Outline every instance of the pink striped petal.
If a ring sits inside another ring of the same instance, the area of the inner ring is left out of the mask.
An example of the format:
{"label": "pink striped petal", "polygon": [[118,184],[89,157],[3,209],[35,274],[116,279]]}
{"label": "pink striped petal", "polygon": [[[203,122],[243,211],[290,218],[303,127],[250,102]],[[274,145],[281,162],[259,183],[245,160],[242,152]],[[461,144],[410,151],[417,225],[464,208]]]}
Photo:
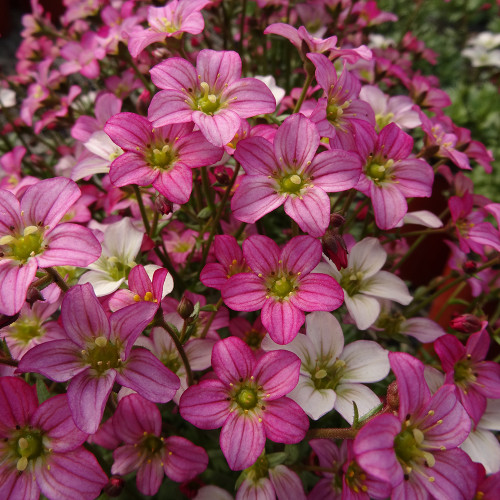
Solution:
{"label": "pink striped petal", "polygon": [[24,225],[20,216],[20,212],[21,210],[19,202],[15,195],[8,191],[0,188],[0,235],[10,234],[14,231],[18,230]]}
{"label": "pink striped petal", "polygon": [[259,360],[253,371],[253,375],[266,394],[266,401],[271,401],[286,395],[294,389],[298,382],[301,362],[299,358],[292,352],[281,350],[276,350],[264,354]]}
{"label": "pink striped petal", "polygon": [[156,405],[137,394],[131,394],[121,399],[117,409],[113,418],[114,422],[115,431],[126,444],[133,444],[139,442],[143,437],[144,432],[158,436],[160,435],[162,426],[161,419],[161,415]]}
{"label": "pink striped petal", "polygon": [[172,168],[166,171],[159,171],[159,174],[153,182],[153,187],[166,197],[169,200],[175,203],[183,204],[188,201],[192,190],[192,170],[183,164],[175,164]]}
{"label": "pink striped petal", "polygon": [[159,489],[164,478],[164,471],[162,461],[159,456],[154,456],[142,463],[137,472],[136,480],[139,491],[145,495],[155,495]]}
{"label": "pink striped petal", "polygon": [[40,492],[36,481],[33,481],[33,476],[27,473],[20,475],[15,466],[11,468],[3,467],[0,473],[0,498],[7,500],[39,500]]}
{"label": "pink striped petal", "polygon": [[267,275],[278,268],[278,262],[280,259],[280,250],[277,244],[270,238],[260,235],[252,235],[243,242],[243,253],[248,264],[255,273],[260,273],[264,275]]}
{"label": "pink striped petal", "polygon": [[304,169],[304,173],[315,176],[313,180],[315,186],[319,187],[326,192],[338,192],[347,190],[354,187],[358,182],[361,172],[361,161],[358,155],[356,154],[341,150],[331,150],[321,153],[316,156],[311,164]]}
{"label": "pink striped petal", "polygon": [[182,58],[173,57],[166,60],[155,66],[150,70],[151,78],[155,86],[162,89],[174,89],[178,91],[186,91],[192,94],[198,87],[198,81],[196,71],[189,62]]}
{"label": "pink striped petal", "polygon": [[215,94],[219,94],[226,86],[241,78],[241,71],[242,65],[240,56],[235,51],[217,51],[206,49],[200,51],[197,58],[196,69],[201,78],[200,81],[208,83],[210,88]]}
{"label": "pink striped petal", "polygon": [[14,428],[18,425],[22,427],[28,424],[31,418],[38,406],[38,401],[35,386],[29,386],[23,379],[16,377],[9,377],[5,376],[0,378],[0,437],[7,437]]}
{"label": "pink striped petal", "polygon": [[407,211],[407,202],[403,195],[395,185],[386,183],[380,186],[372,185],[370,191],[375,217],[376,224],[381,229],[393,229],[402,219]]}
{"label": "pink striped petal", "polygon": [[276,101],[272,93],[266,84],[254,78],[242,78],[232,84],[230,84],[224,93],[224,98],[229,102],[230,109],[234,111],[242,118],[247,118],[262,114],[273,113],[276,109]]}
{"label": "pink striped petal", "polygon": [[317,265],[320,262],[322,253],[321,244],[318,240],[310,236],[303,235],[292,238],[284,247],[280,257],[283,262],[284,268],[293,273],[305,275],[311,272]]}
{"label": "pink striped petal", "polygon": [[263,306],[261,314],[262,323],[268,332],[273,341],[281,345],[287,344],[293,340],[306,319],[304,313],[289,301],[276,301],[273,299],[268,299]]}
{"label": "pink striped petal", "polygon": [[223,383],[218,380],[204,380],[197,385],[191,386],[182,394],[179,405],[180,409],[180,413],[183,418],[200,429],[215,429],[221,427],[224,423],[228,416],[230,408],[227,399],[229,395],[228,389]]}
{"label": "pink striped petal", "polygon": [[8,260],[0,261],[0,314],[4,314],[8,316],[12,316],[19,312],[24,304],[26,299],[26,294],[29,287],[35,277],[37,269],[37,263],[36,259],[30,258],[26,264],[20,265],[14,261]]}
{"label": "pink striped petal", "polygon": [[216,146],[223,146],[230,142],[240,127],[241,119],[238,114],[229,108],[219,110],[215,115],[208,115],[200,111],[194,111],[192,115],[192,119],[209,142]]}
{"label": "pink striped petal", "polygon": [[322,189],[316,188],[309,188],[299,196],[289,196],[284,205],[285,212],[298,224],[301,230],[314,237],[320,237],[325,233],[330,221],[330,200],[328,195]]}
{"label": "pink striped petal", "polygon": [[150,29],[143,29],[138,26],[129,32],[128,41],[128,49],[133,58],[135,58],[148,46],[156,42],[161,42],[165,40],[167,36],[166,32],[161,33],[154,31]]}
{"label": "pink striped petal", "polygon": [[248,273],[239,273],[227,280],[221,291],[222,297],[226,305],[233,310],[242,311],[254,311],[260,309],[266,300],[266,287],[262,279],[254,274]]}
{"label": "pink striped petal", "polygon": [[142,155],[134,152],[126,152],[114,160],[111,164],[109,173],[112,184],[118,187],[134,184],[142,186],[149,185],[155,180],[158,175],[158,170],[150,168]]}
{"label": "pink striped petal", "polygon": [[131,388],[150,401],[157,403],[165,403],[171,400],[180,386],[180,381],[178,377],[167,368],[150,352],[146,349],[142,348],[136,348],[131,351],[123,369],[121,369],[117,376],[116,381],[122,385]]}
{"label": "pink striped petal", "polygon": [[266,437],[264,430],[264,425],[256,415],[244,413],[240,414],[236,411],[229,415],[221,430],[220,439],[220,446],[229,466],[233,470],[242,470],[253,465],[263,450],[265,445]]}
{"label": "pink striped petal", "polygon": [[171,479],[176,482],[184,482],[192,479],[205,470],[208,464],[208,456],[204,449],[195,445],[185,438],[178,436],[171,436],[165,440],[165,453],[163,457],[164,467],[165,474]]}
{"label": "pink striped petal", "polygon": [[222,382],[227,385],[237,383],[241,379],[245,380],[250,378],[253,373],[255,364],[255,359],[251,348],[243,341],[237,337],[230,337],[216,343],[212,352],[212,366],[216,374]]}
{"label": "pink striped petal", "polygon": [[142,152],[148,143],[152,140],[153,136],[151,123],[143,116],[128,112],[123,112],[111,117],[106,123],[104,130],[114,143],[121,147],[124,150],[135,151],[138,147]]}
{"label": "pink striped petal", "polygon": [[314,273],[303,277],[300,281],[298,290],[290,299],[290,303],[304,311],[332,311],[339,308],[344,303],[344,293],[341,287],[331,276],[319,273]]}
{"label": "pink striped petal", "polygon": [[74,421],[78,428],[84,432],[91,434],[96,432],[100,424],[104,411],[105,406],[112,389],[117,373],[113,370],[109,370],[98,377],[92,369],[87,369],[74,377],[71,381],[67,389],[68,401]]}
{"label": "pink striped petal", "polygon": [[141,465],[145,458],[145,454],[143,451],[140,455],[138,452],[137,446],[131,445],[124,445],[115,449],[113,453],[113,459],[114,461],[111,470],[112,474],[126,475],[136,470]]}
{"label": "pink striped petal", "polygon": [[298,443],[304,438],[309,427],[309,419],[299,405],[288,397],[284,397],[273,401],[266,402],[263,417],[264,425],[267,438],[275,442],[290,444]]}
{"label": "pink striped petal", "polygon": [[147,273],[142,265],[138,265],[131,269],[128,277],[129,289],[137,293],[141,298],[144,297],[147,292],[153,293],[152,283]]}
{"label": "pink striped petal", "polygon": [[148,109],[148,118],[154,127],[161,127],[169,124],[180,123],[186,123],[192,121],[193,110],[186,101],[187,96],[184,92],[169,89],[161,91],[154,95]]}
{"label": "pink striped petal", "polygon": [[106,484],[108,479],[93,454],[81,447],[72,451],[49,454],[45,460],[36,460],[35,465],[35,471],[36,481],[43,495],[51,499],[69,499],[82,500],[97,497]]}
{"label": "pink striped petal", "polygon": [[260,175],[269,176],[279,168],[276,161],[273,148],[271,142],[261,137],[251,137],[238,142],[234,155],[235,159],[240,162],[247,175]]}

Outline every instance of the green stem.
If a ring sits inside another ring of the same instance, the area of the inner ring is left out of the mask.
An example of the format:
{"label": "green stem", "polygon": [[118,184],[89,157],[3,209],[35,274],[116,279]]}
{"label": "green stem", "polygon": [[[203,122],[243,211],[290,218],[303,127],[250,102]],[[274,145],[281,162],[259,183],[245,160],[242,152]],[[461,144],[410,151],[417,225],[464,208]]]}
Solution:
{"label": "green stem", "polygon": [[442,305],[435,318],[434,318],[436,322],[438,322],[450,304],[451,301],[456,298],[456,297],[463,289],[466,285],[467,284],[466,282],[462,282],[453,292],[445,304]]}
{"label": "green stem", "polygon": [[332,440],[337,439],[354,439],[358,431],[356,429],[348,428],[319,428],[315,429],[311,429],[307,432],[306,439],[328,439]]}
{"label": "green stem", "polygon": [[215,304],[216,310],[212,311],[212,312],[200,336],[201,339],[205,338],[213,321],[214,320],[217,313],[223,302],[223,298],[220,298],[216,304],[216,306]]}
{"label": "green stem", "polygon": [[59,287],[63,292],[67,292],[69,289],[68,285],[66,283],[62,277],[55,269],[51,267],[46,267],[48,268],[44,268],[45,270],[52,279]]}
{"label": "green stem", "polygon": [[215,207],[212,196],[212,192],[210,188],[209,180],[208,178],[207,167],[202,167],[201,170],[201,174],[203,190],[207,204],[210,209],[212,215],[215,211]]}
{"label": "green stem", "polygon": [[153,216],[153,220],[149,234],[149,236],[152,240],[154,237],[157,229],[159,217],[159,213],[156,209]]}
{"label": "green stem", "polygon": [[307,73],[307,76],[303,86],[301,94],[297,102],[293,111],[293,113],[297,113],[299,112],[305,98],[307,94],[307,92],[313,80],[314,76],[314,71],[310,69]]}
{"label": "green stem", "polygon": [[156,245],[153,250],[161,261],[164,267],[168,270],[172,277],[177,288],[177,290],[181,295],[185,291],[186,287],[183,280],[177,272],[174,267],[162,242],[164,252],[160,251],[160,250]]}
{"label": "green stem", "polygon": [[151,230],[150,226],[145,207],[143,202],[141,193],[139,188],[137,185],[133,184],[132,186],[138,203],[141,215],[144,225],[147,234],[148,233],[149,234]]}
{"label": "green stem", "polygon": [[238,228],[238,229],[234,235],[235,239],[237,240],[240,238],[244,231],[247,224],[246,222],[242,222]]}
{"label": "green stem", "polygon": [[234,184],[238,175],[240,169],[240,165],[241,164],[237,163],[232,177],[230,182],[225,191],[221,201],[218,207],[215,218],[212,222],[211,232],[204,248],[200,270],[204,267],[211,245],[219,224],[222,215]]}
{"label": "green stem", "polygon": [[244,30],[245,24],[245,18],[246,14],[247,0],[242,0],[242,9],[241,14],[239,31],[240,33],[239,48],[239,52],[242,62],[244,64],[243,49]]}
{"label": "green stem", "polygon": [[154,94],[155,89],[153,85],[147,80],[144,74],[138,68],[128,50],[129,49],[119,50],[119,55],[125,63],[129,64],[138,78],[139,78],[144,85],[146,90],[150,91],[150,94]]}
{"label": "green stem", "polygon": [[189,361],[181,343],[179,339],[175,333],[168,325],[164,320],[163,313],[161,309],[159,309],[154,320],[154,324],[163,328],[170,336],[175,345],[184,365],[186,371],[188,387],[189,386],[193,385],[193,376]]}
{"label": "green stem", "polygon": [[424,233],[416,239],[405,254],[401,258],[392,268],[390,272],[394,273],[396,270],[400,268],[403,264],[415,250],[422,242],[428,235],[430,233]]}

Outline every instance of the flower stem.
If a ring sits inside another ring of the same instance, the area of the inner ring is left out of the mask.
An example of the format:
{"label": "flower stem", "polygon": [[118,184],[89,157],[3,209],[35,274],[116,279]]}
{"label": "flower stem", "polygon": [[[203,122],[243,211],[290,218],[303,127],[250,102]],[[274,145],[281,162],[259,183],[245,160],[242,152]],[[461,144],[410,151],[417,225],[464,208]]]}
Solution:
{"label": "flower stem", "polygon": [[62,277],[54,268],[48,267],[43,269],[45,269],[45,270],[52,279],[59,287],[63,292],[67,292],[69,289],[68,285],[66,283]]}
{"label": "flower stem", "polygon": [[216,310],[212,311],[212,312],[200,336],[201,339],[205,338],[214,319],[219,309],[223,302],[223,298],[220,298],[216,304]]}
{"label": "flower stem", "polygon": [[318,439],[318,438],[334,440],[335,439],[354,439],[358,431],[356,429],[348,428],[319,428],[315,429],[310,429],[307,433],[307,439]]}
{"label": "flower stem", "polygon": [[297,102],[293,111],[293,113],[297,113],[299,112],[305,98],[307,94],[307,92],[313,80],[314,76],[314,71],[311,70],[307,72],[307,76],[303,86],[301,94]]}
{"label": "flower stem", "polygon": [[148,234],[150,233],[150,226],[145,207],[143,202],[142,197],[140,190],[138,186],[134,184],[133,186],[132,186],[138,203],[141,215],[145,229]]}
{"label": "flower stem", "polygon": [[215,206],[212,198],[212,194],[210,188],[207,170],[207,167],[202,167],[201,170],[201,174],[203,190],[207,204],[212,215],[215,211]]}

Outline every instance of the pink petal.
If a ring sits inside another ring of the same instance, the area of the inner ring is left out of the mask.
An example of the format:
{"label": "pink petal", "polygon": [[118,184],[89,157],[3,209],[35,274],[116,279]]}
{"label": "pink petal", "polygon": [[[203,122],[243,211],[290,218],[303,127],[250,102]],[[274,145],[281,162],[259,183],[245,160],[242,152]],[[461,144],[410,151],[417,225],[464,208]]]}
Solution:
{"label": "pink petal", "polygon": [[223,149],[213,145],[207,141],[201,132],[197,131],[195,132],[190,132],[189,135],[183,138],[177,143],[178,153],[180,158],[179,161],[191,168],[200,167],[210,165],[219,161],[223,154]]}
{"label": "pink petal", "polygon": [[298,404],[287,397],[285,397],[272,401],[266,401],[263,416],[266,437],[275,442],[290,444],[298,443],[304,438],[309,427],[309,419]]}
{"label": "pink petal", "polygon": [[249,467],[254,464],[264,448],[266,439],[264,429],[264,425],[255,414],[240,414],[236,411],[229,415],[221,430],[220,439],[220,446],[229,466],[233,470],[242,470]]}
{"label": "pink petal", "polygon": [[358,155],[342,150],[332,150],[321,153],[316,156],[311,164],[305,168],[303,172],[313,175],[313,181],[314,185],[319,187],[326,192],[338,192],[347,190],[354,187],[358,182],[361,172],[361,161]]}
{"label": "pink petal", "polygon": [[194,111],[192,115],[192,119],[209,142],[216,146],[223,146],[230,142],[240,127],[241,119],[237,113],[228,108],[224,108],[212,115],[208,115],[200,111]]}
{"label": "pink petal", "polygon": [[[162,89],[174,89],[178,91],[186,91],[191,94],[198,88],[198,81],[196,71],[189,62],[182,58],[173,57],[168,59],[153,67],[150,71],[152,80],[155,86]],[[186,93],[183,97],[186,98]]]}
{"label": "pink petal", "polygon": [[8,469],[5,466],[0,475],[0,498],[8,500],[39,500],[40,495],[40,491],[36,482],[30,474],[20,474],[15,467]]}
{"label": "pink petal", "polygon": [[108,319],[90,283],[82,285],[75,285],[66,293],[61,306],[61,316],[63,326],[69,338],[78,345],[83,347],[92,337],[103,336],[109,339],[110,331]]}
{"label": "pink petal", "polygon": [[272,93],[266,84],[254,78],[243,78],[230,85],[223,94],[225,99],[229,102],[230,109],[236,112],[242,118],[247,118],[262,114],[273,113],[276,109],[276,101]]}
{"label": "pink petal", "polygon": [[35,386],[29,386],[23,379],[16,377],[0,377],[0,437],[7,437],[14,428],[18,425],[22,427],[28,424],[32,415],[36,410],[38,406],[38,401]]}
{"label": "pink petal", "polygon": [[8,260],[0,261],[0,282],[2,286],[0,288],[0,314],[4,314],[8,316],[12,316],[19,312],[25,302],[27,290],[35,277],[37,269],[37,260],[32,258],[24,265],[20,265],[14,261]]}
{"label": "pink petal", "polygon": [[284,205],[285,212],[298,224],[301,230],[314,237],[320,237],[325,233],[330,221],[330,200],[328,195],[322,189],[316,188],[307,188],[306,191],[299,196],[289,196]]}
{"label": "pink petal", "polygon": [[139,491],[145,495],[152,495],[156,494],[160,487],[164,477],[164,472],[161,459],[159,456],[153,456],[152,458],[145,461],[139,467],[136,480]]}
{"label": "pink petal", "polygon": [[21,210],[19,202],[15,195],[10,192],[0,188],[0,234],[4,235],[12,233],[12,229],[17,230],[24,225],[20,217],[20,212]]}
{"label": "pink petal", "polygon": [[180,386],[179,378],[167,368],[150,352],[146,349],[142,348],[135,348],[131,352],[125,364],[124,368],[120,370],[117,376],[116,381],[122,385],[131,388],[147,399],[157,403],[165,403],[171,400]]}
{"label": "pink petal", "polygon": [[272,144],[262,137],[252,137],[239,141],[234,154],[234,158],[241,164],[244,169],[246,174],[251,175],[261,175],[268,176],[281,167],[277,165]]}
{"label": "pink petal", "polygon": [[183,204],[188,201],[192,190],[192,170],[183,164],[177,164],[167,171],[159,171],[159,174],[153,182],[153,187],[166,197],[169,200],[175,203]]}
{"label": "pink petal", "polygon": [[255,359],[251,348],[243,341],[237,337],[230,337],[216,343],[212,352],[212,366],[216,374],[223,383],[227,385],[237,383],[241,379],[245,380],[250,378],[253,373],[255,364]]}
{"label": "pink petal", "polygon": [[208,464],[208,456],[204,449],[195,445],[185,438],[177,436],[171,436],[165,440],[165,454],[163,458],[165,474],[174,481],[178,482],[182,482],[190,480],[205,471]]}
{"label": "pink petal", "polygon": [[129,51],[133,58],[135,58],[148,46],[156,42],[160,42],[166,39],[168,33],[159,33],[154,31],[150,29],[135,29],[129,32],[128,45]]}
{"label": "pink petal", "polygon": [[187,96],[184,92],[169,89],[161,91],[154,95],[148,109],[148,118],[154,127],[159,127],[170,124],[177,123],[186,123],[192,121],[193,110],[186,101]]}
{"label": "pink petal", "polygon": [[222,297],[226,305],[233,310],[242,311],[252,311],[260,309],[266,300],[266,288],[263,280],[254,274],[248,273],[239,273],[227,280],[221,291]]}
{"label": "pink petal", "polygon": [[243,257],[242,251],[236,240],[233,236],[227,235],[216,235],[214,238],[214,248],[217,260],[221,263],[227,268],[233,263],[233,261],[241,262]]}
{"label": "pink petal", "polygon": [[147,273],[142,265],[137,265],[131,269],[128,277],[129,289],[137,293],[141,298],[144,297],[147,292],[153,292],[152,283]]}
{"label": "pink petal", "polygon": [[35,465],[35,474],[37,483],[42,493],[50,499],[60,498],[80,500],[97,497],[108,480],[93,454],[81,447],[72,451],[49,454],[46,460],[36,460]]}
{"label": "pink petal", "polygon": [[292,352],[281,350],[276,350],[264,354],[259,360],[253,371],[253,374],[256,380],[266,394],[266,401],[271,401],[286,395],[294,389],[298,382],[301,362],[299,358]]}
{"label": "pink petal", "polygon": [[201,429],[215,429],[222,426],[229,414],[229,403],[227,399],[229,395],[228,389],[223,383],[218,380],[204,380],[197,385],[191,386],[182,394],[179,405],[181,416],[186,420]]}
{"label": "pink petal", "polygon": [[153,136],[151,123],[143,116],[128,112],[123,112],[111,117],[106,123],[104,130],[114,143],[121,147],[123,150],[134,151],[138,148],[143,151],[148,143],[152,142]]}
{"label": "pink petal", "polygon": [[262,309],[261,316],[262,322],[274,342],[283,345],[292,341],[296,336],[305,319],[304,313],[290,302],[285,300],[281,302],[273,299],[267,299],[264,304]]}
{"label": "pink petal", "polygon": [[407,202],[403,195],[395,185],[386,183],[380,186],[372,184],[370,194],[374,210],[376,223],[380,229],[392,229],[398,224],[407,212]]}
{"label": "pink petal", "polygon": [[376,149],[379,149],[381,145],[384,145],[384,156],[395,160],[402,159],[406,159],[410,154],[413,148],[413,138],[402,130],[399,127],[396,123],[390,123],[382,129],[377,140]]}
{"label": "pink petal", "polygon": [[74,377],[71,381],[67,390],[68,400],[72,415],[76,425],[81,430],[89,434],[93,434],[97,431],[103,415],[105,406],[112,389],[116,376],[115,370],[110,370],[97,377],[93,369],[87,369]]}
{"label": "pink petal", "polygon": [[291,296],[290,301],[293,305],[304,311],[332,311],[339,308],[344,301],[344,293],[341,287],[331,276],[319,273],[306,275],[300,280],[298,290],[295,294]]}
{"label": "pink petal", "polygon": [[110,179],[113,184],[118,187],[133,184],[141,185],[141,186],[150,184],[155,180],[158,175],[159,171],[150,167],[146,162],[143,156],[138,153],[132,152],[126,152],[114,160],[110,166]]}
{"label": "pink petal", "polygon": [[114,474],[125,475],[137,470],[144,461],[145,457],[145,453],[143,452],[139,453],[137,447],[133,445],[124,445],[114,449],[113,456],[114,462],[111,469],[111,473]]}
{"label": "pink petal", "polygon": [[216,94],[220,93],[225,87],[241,77],[241,59],[237,52],[231,51],[217,51],[206,49],[199,51],[197,59],[196,68],[197,72],[201,77],[200,81],[208,83],[211,90]]}
{"label": "pink petal", "polygon": [[255,273],[260,273],[264,275],[267,275],[276,270],[280,259],[280,251],[278,246],[272,239],[265,236],[258,235],[254,235],[247,238],[243,243],[243,253],[248,264]]}

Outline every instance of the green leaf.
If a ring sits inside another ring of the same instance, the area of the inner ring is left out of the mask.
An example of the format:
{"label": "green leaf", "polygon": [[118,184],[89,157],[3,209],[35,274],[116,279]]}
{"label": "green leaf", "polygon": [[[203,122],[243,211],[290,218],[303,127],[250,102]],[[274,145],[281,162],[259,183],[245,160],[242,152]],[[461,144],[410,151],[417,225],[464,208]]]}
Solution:
{"label": "green leaf", "polygon": [[46,385],[42,380],[38,378],[36,381],[36,388],[39,404],[41,404],[47,400],[52,396],[48,390],[47,386]]}

